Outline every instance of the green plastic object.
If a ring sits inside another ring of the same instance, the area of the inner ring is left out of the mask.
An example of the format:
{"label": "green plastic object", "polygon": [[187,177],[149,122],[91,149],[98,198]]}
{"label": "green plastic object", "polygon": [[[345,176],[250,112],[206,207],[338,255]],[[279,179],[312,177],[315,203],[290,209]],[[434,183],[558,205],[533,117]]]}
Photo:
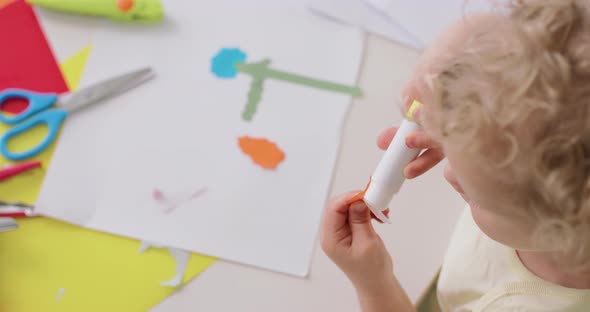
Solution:
{"label": "green plastic object", "polygon": [[26,0],[30,4],[50,9],[74,14],[106,17],[116,21],[125,22],[140,22],[153,23],[161,21],[164,16],[164,10],[160,0]]}

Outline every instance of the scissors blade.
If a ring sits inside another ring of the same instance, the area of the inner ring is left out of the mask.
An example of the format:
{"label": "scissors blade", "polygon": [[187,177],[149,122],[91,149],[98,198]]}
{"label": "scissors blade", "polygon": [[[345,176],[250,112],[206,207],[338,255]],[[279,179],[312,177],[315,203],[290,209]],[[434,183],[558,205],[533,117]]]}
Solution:
{"label": "scissors blade", "polygon": [[73,93],[64,95],[60,97],[57,106],[71,113],[75,111],[119,94],[134,88],[153,78],[155,75],[153,71],[149,66],[141,69],[124,74],[95,84]]}

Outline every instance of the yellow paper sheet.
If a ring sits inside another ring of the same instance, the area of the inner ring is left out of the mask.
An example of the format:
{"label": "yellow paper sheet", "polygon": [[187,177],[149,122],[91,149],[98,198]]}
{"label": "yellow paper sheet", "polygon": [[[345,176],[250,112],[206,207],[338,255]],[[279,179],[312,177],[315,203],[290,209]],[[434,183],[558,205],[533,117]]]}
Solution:
{"label": "yellow paper sheet", "polygon": [[[148,310],[172,293],[175,289],[161,286],[160,282],[168,280],[174,276],[175,262],[166,249],[151,249],[142,254],[137,253],[141,242],[88,230],[47,218],[19,219],[19,230],[0,234],[0,311],[20,312],[41,311],[45,312],[92,311],[120,311],[131,312]],[[0,183],[0,199],[35,203],[44,175],[44,170],[37,170],[4,183]],[[62,65],[62,70],[70,87],[77,88],[90,47],[88,47]],[[190,260],[183,283],[193,278],[215,262],[214,258],[193,254]],[[37,129],[24,138],[19,138],[18,145],[41,140],[45,133],[44,129]],[[49,164],[53,147],[35,158]],[[8,163],[5,159],[0,158],[0,165]],[[0,125],[0,134],[7,128]]]}
{"label": "yellow paper sheet", "polygon": [[89,56],[92,49],[92,45],[89,45],[83,49],[76,54],[63,62],[60,66],[62,73],[68,73],[63,75],[66,82],[69,90],[77,90],[83,74],[85,66]]}

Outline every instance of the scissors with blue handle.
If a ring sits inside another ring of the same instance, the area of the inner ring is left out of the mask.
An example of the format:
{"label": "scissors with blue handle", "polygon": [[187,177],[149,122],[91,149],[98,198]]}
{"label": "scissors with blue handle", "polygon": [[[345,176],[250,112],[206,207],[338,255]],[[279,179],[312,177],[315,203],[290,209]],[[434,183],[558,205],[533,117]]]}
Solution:
{"label": "scissors with blue handle", "polygon": [[[151,68],[144,68],[139,70],[127,73],[104,81],[88,87],[76,92],[62,95],[39,93],[18,89],[8,89],[0,93],[0,107],[6,100],[17,99],[26,99],[29,104],[26,110],[19,114],[12,116],[0,115],[0,122],[13,126],[0,137],[0,153],[7,159],[13,161],[19,161],[36,156],[49,146],[54,141],[58,134],[62,124],[68,115],[78,110],[129,90],[149,80],[154,76]],[[38,125],[46,124],[49,130],[45,138],[36,146],[24,152],[11,152],[8,148],[8,142],[15,137],[28,131]]]}

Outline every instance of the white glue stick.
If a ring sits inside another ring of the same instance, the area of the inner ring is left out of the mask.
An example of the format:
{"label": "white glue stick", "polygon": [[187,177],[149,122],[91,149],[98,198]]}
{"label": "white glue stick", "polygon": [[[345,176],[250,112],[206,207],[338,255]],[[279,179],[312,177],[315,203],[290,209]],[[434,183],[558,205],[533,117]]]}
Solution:
{"label": "white glue stick", "polygon": [[383,213],[388,207],[394,195],[398,193],[405,179],[403,172],[405,167],[420,154],[420,149],[406,147],[406,137],[411,133],[420,130],[421,126],[413,120],[413,115],[417,108],[421,105],[419,101],[414,101],[411,106],[393,139],[373,174],[364,195],[363,199],[365,203],[377,218],[383,222],[391,223],[388,217]]}

